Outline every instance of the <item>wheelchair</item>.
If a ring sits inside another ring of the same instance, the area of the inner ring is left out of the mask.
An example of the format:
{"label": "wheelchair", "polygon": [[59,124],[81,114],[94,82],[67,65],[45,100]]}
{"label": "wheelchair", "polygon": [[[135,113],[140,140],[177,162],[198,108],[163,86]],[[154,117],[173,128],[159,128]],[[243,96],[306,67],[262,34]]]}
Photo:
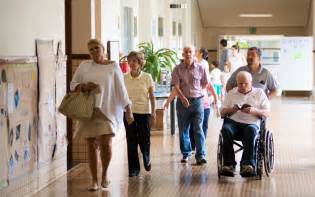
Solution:
{"label": "wheelchair", "polygon": [[[266,120],[262,119],[260,126],[259,136],[257,138],[255,142],[255,153],[256,161],[255,170],[254,168],[255,173],[253,177],[255,177],[259,179],[262,179],[263,171],[263,167],[265,170],[265,174],[269,177],[272,172],[274,165],[274,146],[273,135],[270,131],[266,129]],[[223,137],[221,133],[222,132],[220,132],[217,150],[217,160],[218,176],[219,180],[223,176],[222,170],[224,162],[223,159]],[[243,150],[243,146],[237,141],[240,141],[236,138],[237,139],[233,140],[233,145],[235,145],[239,148],[233,152],[235,154]],[[226,118],[224,118],[225,122]]]}

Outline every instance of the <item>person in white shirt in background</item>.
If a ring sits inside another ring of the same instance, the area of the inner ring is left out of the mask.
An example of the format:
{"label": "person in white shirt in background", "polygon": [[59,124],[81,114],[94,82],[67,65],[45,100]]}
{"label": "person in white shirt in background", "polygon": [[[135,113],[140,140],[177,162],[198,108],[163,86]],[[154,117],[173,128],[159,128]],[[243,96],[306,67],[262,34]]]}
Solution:
{"label": "person in white shirt in background", "polygon": [[222,73],[220,69],[219,70],[219,66],[218,61],[212,61],[211,66],[215,68],[210,72],[210,80],[213,86],[218,97],[221,101],[223,100],[222,97],[222,82],[221,77]]}
{"label": "person in white shirt in background", "polygon": [[222,100],[224,100],[224,98],[227,92],[226,90],[226,86],[227,82],[231,75],[232,74],[230,70],[230,66],[228,64],[224,66],[224,70],[221,74],[222,91]]}
{"label": "person in white shirt in background", "polygon": [[244,55],[239,52],[239,46],[235,45],[232,45],[231,50],[231,54],[228,59],[228,64],[230,67],[230,72],[232,73],[240,67],[243,66],[247,65],[247,62],[244,56]]}

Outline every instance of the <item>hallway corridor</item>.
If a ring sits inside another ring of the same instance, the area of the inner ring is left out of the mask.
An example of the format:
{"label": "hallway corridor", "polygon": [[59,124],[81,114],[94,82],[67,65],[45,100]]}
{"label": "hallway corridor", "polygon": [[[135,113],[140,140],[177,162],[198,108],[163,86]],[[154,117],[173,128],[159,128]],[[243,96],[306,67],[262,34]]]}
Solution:
{"label": "hallway corridor", "polygon": [[42,190],[35,195],[37,197],[45,197],[56,196],[60,197],[69,196],[81,197],[98,196],[129,196],[136,197],[141,196],[150,197],[160,196],[165,197],[182,196],[233,196],[237,197],[254,196],[315,196],[315,188],[313,184],[315,178],[315,103],[307,98],[279,98],[272,100],[272,113],[271,118],[267,121],[268,127],[273,133],[275,144],[275,168],[270,178],[263,176],[262,180],[249,179],[245,179],[240,176],[238,166],[235,178],[224,178],[218,181],[217,170],[216,157],[218,134],[222,122],[213,115],[209,121],[209,130],[207,140],[207,164],[202,166],[196,166],[193,158],[189,164],[180,164],[181,155],[178,146],[179,141],[177,135],[173,136],[156,132],[152,136],[152,171],[148,174],[141,165],[140,177],[135,178],[128,178],[126,147],[125,140],[120,141],[119,144],[114,145],[113,159],[110,165],[109,172],[110,187],[108,191],[103,191],[91,192],[87,191],[90,181],[88,168],[86,164],[82,164],[78,165],[65,175]]}

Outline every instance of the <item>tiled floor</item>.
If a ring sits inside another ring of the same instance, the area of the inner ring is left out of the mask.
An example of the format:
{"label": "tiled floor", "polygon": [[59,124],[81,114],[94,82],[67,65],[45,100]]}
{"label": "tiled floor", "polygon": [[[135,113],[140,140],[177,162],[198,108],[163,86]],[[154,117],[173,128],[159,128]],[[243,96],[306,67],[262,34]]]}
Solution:
{"label": "tiled floor", "polygon": [[195,161],[193,159],[190,164],[184,165],[179,162],[181,158],[178,142],[178,137],[167,134],[163,135],[156,132],[152,137],[152,172],[148,173],[143,170],[138,178],[128,178],[126,152],[126,145],[124,141],[119,144],[115,145],[113,160],[110,166],[109,173],[109,178],[111,183],[108,191],[104,191],[90,192],[86,190],[90,180],[88,169],[86,164],[81,164],[75,168],[65,176],[61,178],[35,195],[44,197],[55,196],[61,197],[66,196],[84,197],[93,196],[160,196],[164,197],[181,196],[234,196],[238,197],[251,196],[315,196],[315,189],[314,185],[315,177],[315,106],[313,102],[307,99],[302,98],[296,99],[286,99],[275,99],[272,103],[272,115],[268,122],[268,128],[274,133],[275,147],[275,169],[269,178],[264,176],[262,180],[245,179],[237,175],[233,178],[225,178],[219,181],[217,174],[216,154],[218,134],[221,123],[216,117],[212,117],[209,122],[209,135],[207,139],[208,154],[207,156],[208,164],[204,166],[194,166]]}

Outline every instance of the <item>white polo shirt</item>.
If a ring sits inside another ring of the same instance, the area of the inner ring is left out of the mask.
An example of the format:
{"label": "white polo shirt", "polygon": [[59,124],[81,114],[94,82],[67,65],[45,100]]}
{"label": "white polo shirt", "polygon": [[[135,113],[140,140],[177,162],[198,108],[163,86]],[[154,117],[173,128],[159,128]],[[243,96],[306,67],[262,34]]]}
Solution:
{"label": "white polo shirt", "polygon": [[[231,90],[230,90],[224,100],[221,108],[232,107],[236,104],[240,106],[244,104],[248,104],[258,109],[265,109],[270,111],[270,103],[266,95],[262,89],[252,87],[252,89],[249,93],[245,94],[238,92],[238,88],[236,87]],[[229,118],[235,121],[240,123],[251,124],[255,124],[259,127],[260,123],[260,119],[256,116],[246,113],[243,112],[239,110],[230,117]]]}
{"label": "white polo shirt", "polygon": [[140,75],[136,78],[132,77],[130,73],[125,74],[124,79],[126,88],[130,99],[132,103],[132,107],[131,108],[133,113],[146,114],[151,114],[151,105],[149,97],[149,89],[152,88],[154,92],[154,83],[152,78],[150,74],[141,71]]}

